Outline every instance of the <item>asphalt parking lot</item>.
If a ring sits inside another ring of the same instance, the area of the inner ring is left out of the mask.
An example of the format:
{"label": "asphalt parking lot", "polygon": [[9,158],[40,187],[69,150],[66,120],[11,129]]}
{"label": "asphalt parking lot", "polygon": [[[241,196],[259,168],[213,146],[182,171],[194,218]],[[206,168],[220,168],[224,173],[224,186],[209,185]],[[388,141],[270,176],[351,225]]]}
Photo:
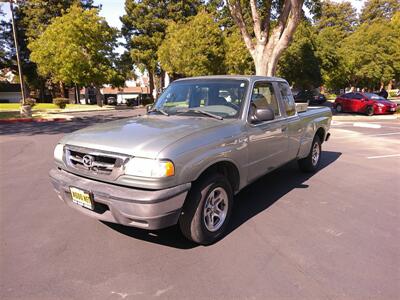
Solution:
{"label": "asphalt parking lot", "polygon": [[259,180],[242,191],[235,198],[235,209],[229,234],[216,244],[206,247],[194,245],[181,238],[176,227],[155,232],[151,232],[98,222],[70,209],[57,198],[50,184],[48,172],[52,167],[53,147],[64,134],[88,125],[135,114],[139,111],[122,111],[97,114],[81,114],[71,122],[53,123],[0,124],[0,299],[151,299],[156,298],[179,299],[400,299],[400,120],[333,121],[330,141],[323,145],[322,167],[315,175],[306,175],[298,171],[296,163],[291,163]]}

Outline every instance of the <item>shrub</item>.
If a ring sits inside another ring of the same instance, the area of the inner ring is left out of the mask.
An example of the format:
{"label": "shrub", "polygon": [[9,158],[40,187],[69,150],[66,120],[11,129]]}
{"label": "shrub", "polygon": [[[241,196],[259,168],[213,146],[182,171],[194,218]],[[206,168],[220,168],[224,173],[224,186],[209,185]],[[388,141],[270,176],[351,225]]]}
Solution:
{"label": "shrub", "polygon": [[390,90],[388,91],[389,97],[393,98],[396,97],[397,97],[398,90]]}
{"label": "shrub", "polygon": [[60,109],[64,109],[69,102],[70,100],[66,98],[54,98],[53,100],[53,104],[54,104],[60,108]]}
{"label": "shrub", "polygon": [[326,96],[327,99],[331,100],[335,100],[337,96],[336,94],[331,93],[327,93]]}
{"label": "shrub", "polygon": [[[26,98],[25,101],[25,105],[30,105],[28,106],[34,107],[36,104],[36,99],[32,98]],[[21,98],[20,102],[22,105],[22,101],[23,101]]]}

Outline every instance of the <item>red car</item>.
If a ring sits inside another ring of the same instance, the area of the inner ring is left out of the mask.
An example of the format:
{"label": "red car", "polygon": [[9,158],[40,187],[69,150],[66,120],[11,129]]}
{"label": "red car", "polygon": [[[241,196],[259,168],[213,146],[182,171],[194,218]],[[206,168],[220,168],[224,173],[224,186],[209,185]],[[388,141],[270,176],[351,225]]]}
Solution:
{"label": "red car", "polygon": [[363,113],[368,115],[379,114],[394,113],[397,107],[396,103],[390,101],[376,94],[370,93],[362,93],[357,92],[353,93],[347,93],[337,97],[333,105],[337,112],[350,112]]}

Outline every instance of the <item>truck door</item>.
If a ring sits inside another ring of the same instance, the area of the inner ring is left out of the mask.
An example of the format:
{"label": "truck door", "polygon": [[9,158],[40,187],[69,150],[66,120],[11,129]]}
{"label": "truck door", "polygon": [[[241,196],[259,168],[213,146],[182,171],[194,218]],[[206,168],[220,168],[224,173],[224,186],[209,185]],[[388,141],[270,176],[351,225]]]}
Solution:
{"label": "truck door", "polygon": [[282,113],[277,99],[276,92],[272,83],[267,81],[257,81],[253,84],[249,114],[251,109],[270,107],[274,111],[276,119],[260,123],[251,123],[248,117],[249,155],[248,168],[248,180],[251,181],[273,169],[274,169],[287,162],[288,139],[286,119]]}
{"label": "truck door", "polygon": [[300,140],[303,133],[303,124],[299,120],[299,118],[297,114],[295,101],[290,88],[288,84],[283,82],[278,82],[280,83],[276,83],[277,88],[280,92],[280,102],[282,105],[282,109],[286,116],[288,131],[287,129],[288,139],[288,148],[287,161],[291,160],[296,158],[299,150]]}

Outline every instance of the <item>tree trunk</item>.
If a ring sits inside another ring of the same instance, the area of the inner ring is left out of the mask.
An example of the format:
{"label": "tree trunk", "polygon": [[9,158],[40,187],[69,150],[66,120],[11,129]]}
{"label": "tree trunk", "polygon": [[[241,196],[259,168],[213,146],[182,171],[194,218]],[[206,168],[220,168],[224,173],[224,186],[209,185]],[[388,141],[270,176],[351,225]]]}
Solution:
{"label": "tree trunk", "polygon": [[76,104],[80,104],[80,89],[78,85],[76,83],[75,85],[75,89],[74,87],[75,93],[75,102]]}
{"label": "tree trunk", "polygon": [[98,106],[101,107],[103,106],[103,96],[100,91],[100,88],[102,87],[96,86],[95,89],[96,97],[96,101]]}
{"label": "tree trunk", "polygon": [[[276,72],[278,61],[284,51],[288,46],[301,19],[302,15],[302,10],[303,0],[284,0],[278,17],[274,22],[273,30],[271,25],[272,1],[263,1],[262,4],[254,0],[250,0],[250,5],[254,37],[249,31],[251,27],[243,14],[241,1],[237,0],[227,0],[227,4],[233,19],[240,30],[243,40],[253,59],[256,71],[256,75],[265,76],[274,76]],[[260,15],[260,10],[264,10],[264,16]]]}
{"label": "tree trunk", "polygon": [[154,72],[150,70],[148,70],[149,82],[150,94],[152,98],[153,100],[154,98],[153,94],[154,88]]}
{"label": "tree trunk", "polygon": [[64,83],[60,81],[59,84],[60,92],[60,96],[61,98],[65,98],[65,87]]}

